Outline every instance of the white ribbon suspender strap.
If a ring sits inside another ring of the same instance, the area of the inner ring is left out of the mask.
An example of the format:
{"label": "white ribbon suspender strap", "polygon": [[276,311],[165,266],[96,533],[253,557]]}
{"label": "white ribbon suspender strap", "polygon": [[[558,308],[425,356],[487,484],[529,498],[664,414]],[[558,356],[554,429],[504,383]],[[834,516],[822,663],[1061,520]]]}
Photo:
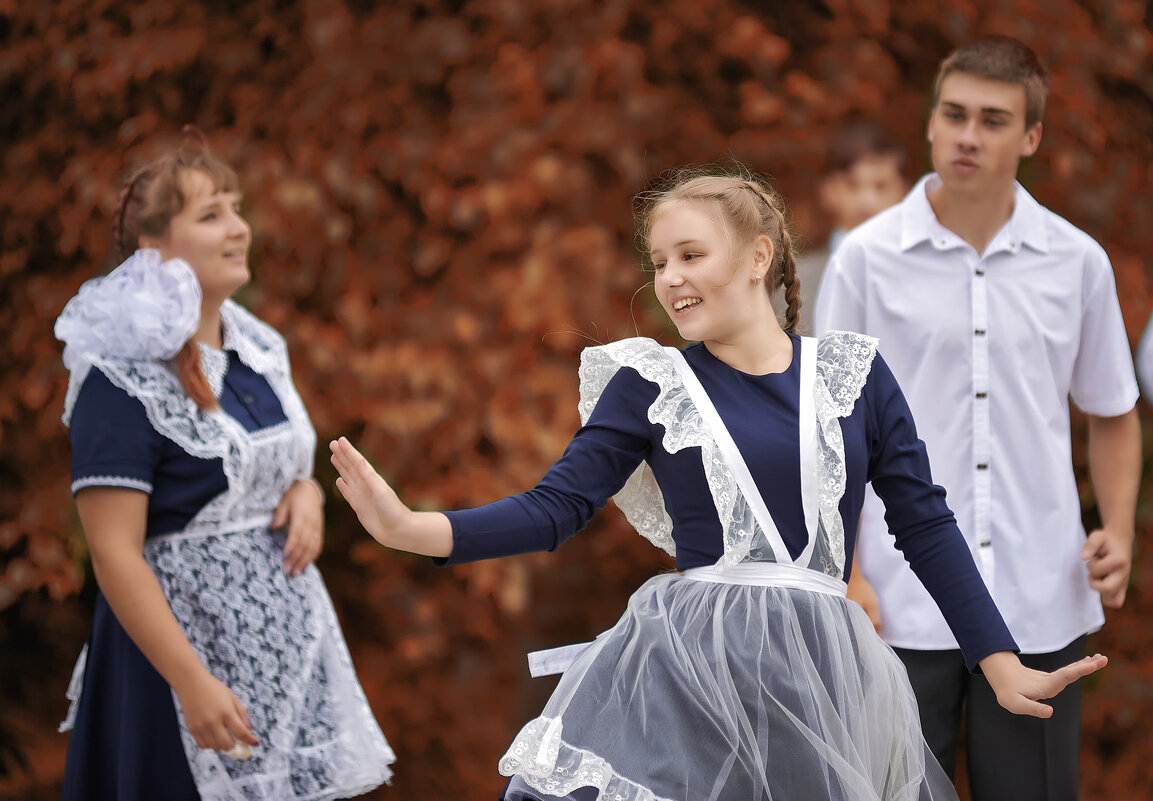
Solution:
{"label": "white ribbon suspender strap", "polygon": [[539,677],[565,673],[580,655],[587,649],[594,644],[595,640],[527,653],[527,657],[529,665],[530,676],[534,678]]}
{"label": "white ribbon suspender strap", "polygon": [[817,340],[812,337],[801,337],[799,389],[799,440],[800,482],[804,520],[808,536],[808,541],[804,550],[797,560],[797,564],[804,566],[809,564],[818,534],[818,489],[819,481],[818,440],[815,395],[817,351]]}
{"label": "white ribbon suspender strap", "polygon": [[732,473],[753,514],[778,562],[788,564],[794,563],[743,458],[714,405],[679,349],[666,347],[689,395],[716,443],[722,458]]}

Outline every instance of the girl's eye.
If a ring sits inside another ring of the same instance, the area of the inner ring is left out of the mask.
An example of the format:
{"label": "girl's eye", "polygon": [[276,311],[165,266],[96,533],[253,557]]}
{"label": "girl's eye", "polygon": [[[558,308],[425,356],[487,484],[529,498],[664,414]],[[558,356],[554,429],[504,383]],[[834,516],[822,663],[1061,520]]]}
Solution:
{"label": "girl's eye", "polygon": [[654,262],[653,266],[655,271],[656,270],[660,270],[664,268],[665,264],[665,262],[661,261],[663,262]]}
{"label": "girl's eye", "polygon": [[203,216],[201,220],[202,222],[206,222],[214,220],[216,218],[216,214],[214,212],[210,212]]}

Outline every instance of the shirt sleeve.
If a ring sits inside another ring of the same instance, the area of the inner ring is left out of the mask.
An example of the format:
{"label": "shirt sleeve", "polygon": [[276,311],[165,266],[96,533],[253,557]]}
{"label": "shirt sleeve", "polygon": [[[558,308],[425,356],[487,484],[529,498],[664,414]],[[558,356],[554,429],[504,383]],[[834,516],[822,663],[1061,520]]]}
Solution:
{"label": "shirt sleeve", "polygon": [[886,506],[885,519],[898,547],[939,608],[963,651],[969,670],[975,670],[980,659],[998,651],[1018,649],[975,564],[970,551],[947,504],[945,489],[933,483],[926,448],[918,437],[910,409],[890,369],[878,353],[864,393],[872,414],[869,478],[876,492]]}
{"label": "shirt sleeve", "polygon": [[552,466],[535,489],[475,508],[446,513],[452,526],[454,547],[450,557],[433,559],[437,565],[448,565],[536,551],[554,551],[562,542],[585,527],[594,514],[616,493],[649,452],[652,444],[646,411],[656,397],[657,387],[630,368],[623,368],[610,380],[586,424],[574,436],[561,458]]}
{"label": "shirt sleeve", "polygon": [[1074,365],[1070,392],[1075,404],[1086,413],[1104,417],[1123,415],[1134,407],[1139,396],[1131,352],[1117,294],[1113,270],[1103,250],[1096,248],[1087,253],[1087,259],[1080,340]]}
{"label": "shirt sleeve", "polygon": [[865,306],[861,292],[855,281],[856,274],[860,272],[862,256],[853,242],[844,242],[830,257],[819,284],[816,296],[813,321],[814,335],[819,336],[831,330],[865,331]]}
{"label": "shirt sleeve", "polygon": [[94,486],[127,488],[150,494],[153,488],[153,479],[162,449],[161,437],[151,424],[140,401],[114,385],[94,366],[86,377],[78,395],[70,421],[72,492]]}
{"label": "shirt sleeve", "polygon": [[1136,361],[1136,368],[1142,391],[1148,403],[1153,404],[1153,315],[1151,315],[1139,344]]}

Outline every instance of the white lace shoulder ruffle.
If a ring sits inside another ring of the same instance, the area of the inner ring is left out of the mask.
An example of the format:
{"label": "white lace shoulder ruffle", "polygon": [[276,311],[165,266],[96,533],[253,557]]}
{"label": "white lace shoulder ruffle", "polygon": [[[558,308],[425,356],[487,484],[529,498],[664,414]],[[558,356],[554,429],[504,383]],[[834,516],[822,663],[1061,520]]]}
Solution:
{"label": "white lace shoulder ruffle", "polygon": [[[649,338],[632,338],[583,350],[581,359],[579,413],[585,423],[616,371],[627,366],[658,387],[658,395],[647,411],[649,421],[663,428],[662,446],[671,454],[689,447],[700,447],[706,477],[724,532],[725,550],[717,566],[723,569],[750,558],[772,559],[771,551],[750,509],[709,430],[687,392],[667,351]],[[828,333],[818,341],[815,409],[817,414],[819,449],[819,514],[825,542],[814,551],[813,567],[838,578],[843,574],[844,535],[838,507],[845,488],[845,460],[839,419],[850,414],[865,385],[876,350],[876,339],[858,334],[838,331]],[[643,462],[613,499],[634,528],[655,545],[675,556],[672,521],[665,508],[663,496],[649,466]]]}

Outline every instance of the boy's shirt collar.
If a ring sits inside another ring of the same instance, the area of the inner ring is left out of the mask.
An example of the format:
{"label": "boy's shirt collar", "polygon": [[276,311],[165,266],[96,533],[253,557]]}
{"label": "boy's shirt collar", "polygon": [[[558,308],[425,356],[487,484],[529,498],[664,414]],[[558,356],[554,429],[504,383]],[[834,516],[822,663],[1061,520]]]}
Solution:
{"label": "boy's shirt collar", "polygon": [[[904,252],[927,240],[937,251],[969,246],[961,237],[940,223],[928,200],[928,192],[940,186],[941,180],[935,172],[923,176],[900,204],[903,210],[900,246]],[[993,238],[982,257],[1000,251],[1017,254],[1024,245],[1042,254],[1048,253],[1049,245],[1043,207],[1016,181],[1014,209],[1010,218]]]}

